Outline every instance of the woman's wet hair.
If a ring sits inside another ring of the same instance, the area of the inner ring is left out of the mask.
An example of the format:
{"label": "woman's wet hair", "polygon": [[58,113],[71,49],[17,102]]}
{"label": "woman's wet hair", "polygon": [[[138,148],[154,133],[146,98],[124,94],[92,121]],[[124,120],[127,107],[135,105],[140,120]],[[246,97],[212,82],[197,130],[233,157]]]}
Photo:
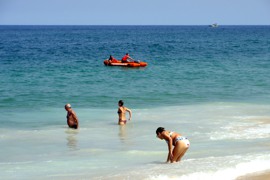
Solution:
{"label": "woman's wet hair", "polygon": [[119,100],[118,104],[121,106],[125,105],[123,104],[125,103],[121,100]]}
{"label": "woman's wet hair", "polygon": [[163,132],[164,130],[165,132],[165,128],[161,127],[157,128],[156,132],[157,136],[158,134]]}

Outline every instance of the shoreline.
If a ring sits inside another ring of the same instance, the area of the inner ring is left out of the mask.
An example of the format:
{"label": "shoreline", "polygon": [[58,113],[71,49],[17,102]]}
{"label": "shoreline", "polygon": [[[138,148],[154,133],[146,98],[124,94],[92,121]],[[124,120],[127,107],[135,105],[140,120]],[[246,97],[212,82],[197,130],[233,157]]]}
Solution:
{"label": "shoreline", "polygon": [[238,180],[269,180],[270,178],[270,170],[264,170],[266,171],[261,171],[253,173],[251,173],[241,176],[235,179]]}

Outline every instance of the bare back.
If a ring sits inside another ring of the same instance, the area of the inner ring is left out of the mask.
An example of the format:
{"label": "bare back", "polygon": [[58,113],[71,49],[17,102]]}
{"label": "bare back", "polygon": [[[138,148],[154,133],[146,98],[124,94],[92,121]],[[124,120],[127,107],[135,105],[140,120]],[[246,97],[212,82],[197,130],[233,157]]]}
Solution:
{"label": "bare back", "polygon": [[130,112],[129,113],[129,120],[131,120],[131,112],[132,114],[131,110],[123,106],[122,106],[120,107],[119,107],[117,112],[118,114],[119,120],[118,124],[121,125],[126,124],[127,119],[126,118],[126,111]]}
{"label": "bare back", "polygon": [[75,112],[73,110],[69,110],[68,112],[67,110],[67,123],[70,128],[74,128],[77,129],[79,125],[78,120],[78,119]]}

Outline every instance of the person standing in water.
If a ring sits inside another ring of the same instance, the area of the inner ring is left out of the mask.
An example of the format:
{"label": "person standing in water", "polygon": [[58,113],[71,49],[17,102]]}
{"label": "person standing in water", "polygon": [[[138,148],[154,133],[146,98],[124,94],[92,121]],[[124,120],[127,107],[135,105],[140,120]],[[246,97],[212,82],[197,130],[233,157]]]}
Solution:
{"label": "person standing in water", "polygon": [[[156,131],[156,134],[159,139],[164,140],[167,142],[168,146],[168,152],[167,163],[171,162],[172,163],[179,162],[184,155],[188,149],[190,145],[190,143],[188,139],[180,134],[176,133],[176,132],[164,130],[166,129],[162,127],[158,127]],[[174,145],[174,149],[173,147]]]}
{"label": "person standing in water", "polygon": [[119,119],[118,124],[119,125],[125,125],[127,121],[126,118],[126,110],[129,114],[129,120],[131,120],[132,115],[132,111],[126,107],[122,106],[124,105],[124,102],[121,100],[119,100],[118,105],[119,107],[117,112],[118,114]]}
{"label": "person standing in water", "polygon": [[66,112],[67,110],[67,114],[66,119],[67,117],[67,123],[70,128],[78,129],[79,127],[79,121],[76,114],[72,109],[70,104],[66,104],[65,107]]}

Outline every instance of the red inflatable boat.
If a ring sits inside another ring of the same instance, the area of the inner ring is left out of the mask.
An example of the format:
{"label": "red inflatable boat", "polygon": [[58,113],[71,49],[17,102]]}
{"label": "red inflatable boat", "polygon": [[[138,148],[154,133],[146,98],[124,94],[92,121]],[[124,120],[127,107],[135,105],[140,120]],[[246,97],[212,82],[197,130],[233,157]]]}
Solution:
{"label": "red inflatable boat", "polygon": [[104,60],[104,65],[109,66],[118,66],[133,67],[143,67],[147,66],[147,63],[145,62],[138,61],[123,63],[119,60],[114,60],[108,61],[110,60]]}

